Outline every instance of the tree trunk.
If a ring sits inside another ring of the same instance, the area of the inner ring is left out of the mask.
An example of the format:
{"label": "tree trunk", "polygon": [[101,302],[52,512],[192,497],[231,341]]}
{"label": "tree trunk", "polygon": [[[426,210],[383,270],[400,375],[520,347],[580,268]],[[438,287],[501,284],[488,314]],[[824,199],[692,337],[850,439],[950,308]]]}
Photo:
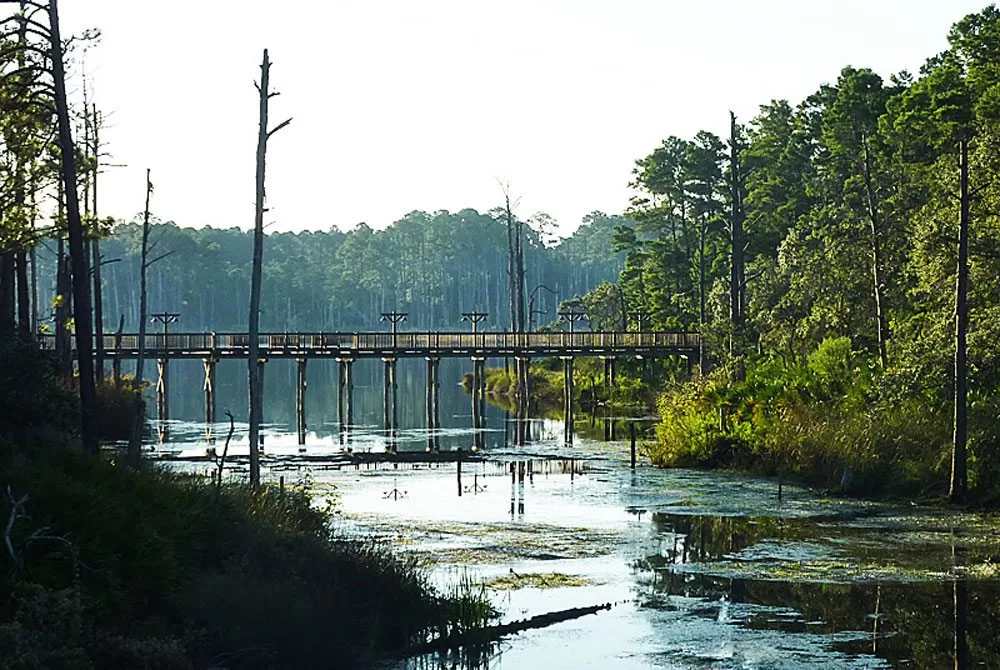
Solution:
{"label": "tree trunk", "polygon": [[91,307],[88,259],[85,254],[85,243],[78,196],[76,163],[66,96],[62,48],[59,25],[57,0],[50,0],[49,8],[52,68],[56,110],[58,119],[62,177],[65,189],[71,262],[75,279],[73,283],[75,335],[79,372],[79,388],[81,408],[81,438],[84,449],[96,454],[99,449],[97,426],[97,407],[93,368],[93,353]]}
{"label": "tree trunk", "polygon": [[138,327],[138,352],[134,379],[137,390],[141,393],[141,389],[144,378],[144,353],[147,324],[147,272],[149,264],[148,259],[148,242],[150,230],[150,197],[153,189],[150,178],[151,170],[147,169],[146,191],[140,255],[140,281]]}
{"label": "tree trunk", "polygon": [[147,169],[145,203],[140,252],[140,276],[137,355],[133,385],[136,395],[136,399],[127,452],[127,461],[131,467],[138,468],[141,461],[141,443],[145,409],[143,381],[144,381],[145,347],[147,324],[147,296],[148,242],[150,230],[150,199],[152,188],[149,169]]}
{"label": "tree trunk", "polygon": [[863,138],[864,158],[864,176],[867,195],[871,242],[873,289],[876,317],[877,339],[880,364],[884,370],[887,366],[887,349],[888,329],[885,308],[882,262],[880,244],[880,218],[877,198],[873,184],[872,173],[872,159],[867,138]]}
{"label": "tree trunk", "polygon": [[[743,226],[745,213],[743,209],[742,194],[743,187],[739,153],[736,118],[731,111],[731,154],[730,159],[731,203],[731,249],[730,308],[732,332],[730,338],[730,357],[736,359],[742,355],[742,337],[745,318],[744,311],[745,272],[744,267],[744,233]],[[734,381],[740,381],[743,377],[742,365],[733,369]]]}
{"label": "tree trunk", "polygon": [[515,224],[516,238],[515,242],[516,256],[516,280],[517,332],[523,332],[525,329],[525,272],[523,242],[523,223],[519,221]]}
{"label": "tree trunk", "polygon": [[268,131],[268,102],[271,95],[269,87],[269,73],[270,63],[267,49],[263,53],[259,91],[259,126],[256,159],[256,187],[255,218],[249,315],[249,353],[248,364],[249,386],[249,418],[250,478],[253,491],[260,491],[259,430],[262,413],[262,392],[260,380],[259,353],[259,327],[263,245],[263,222],[265,191],[265,170],[267,141],[269,136],[289,122],[282,123],[273,131]]}
{"label": "tree trunk", "polygon": [[15,332],[15,272],[14,251],[9,249],[0,251],[0,335],[9,336]]}
{"label": "tree trunk", "polygon": [[509,194],[505,192],[505,205],[507,236],[508,254],[508,261],[507,270],[508,274],[509,304],[511,327],[512,332],[517,332],[516,285],[516,250],[514,238],[514,226]]}
{"label": "tree trunk", "polygon": [[31,311],[28,272],[28,255],[26,251],[20,250],[15,253],[17,292],[18,333],[26,340],[32,337],[31,324]]}
{"label": "tree trunk", "polygon": [[[72,363],[70,337],[67,325],[72,306],[71,287],[71,277],[68,259],[65,254],[65,241],[60,237],[58,241],[57,252],[57,302],[55,310],[55,343],[58,372],[61,377],[69,380],[72,376]],[[60,182],[57,207],[59,220],[63,219],[63,196]]]}
{"label": "tree trunk", "polygon": [[968,245],[970,213],[968,139],[962,138],[960,148],[960,221],[959,230],[956,286],[955,341],[954,419],[952,467],[949,497],[953,503],[965,502],[967,491],[967,360],[967,335],[969,318],[967,297],[968,289]]}
{"label": "tree trunk", "polygon": [[101,277],[101,260],[99,239],[95,237],[92,241],[93,267],[94,313],[95,343],[95,379],[98,383],[103,382],[104,376],[103,324],[103,307]]}
{"label": "tree trunk", "polygon": [[92,197],[91,212],[94,219],[94,231],[92,244],[93,258],[93,283],[95,336],[96,344],[95,359],[96,381],[101,383],[104,378],[103,321],[103,296],[101,274],[101,264],[100,245],[97,203],[97,182],[99,170],[99,146],[98,131],[99,120],[95,104],[92,109],[92,152],[93,160],[91,182]]}

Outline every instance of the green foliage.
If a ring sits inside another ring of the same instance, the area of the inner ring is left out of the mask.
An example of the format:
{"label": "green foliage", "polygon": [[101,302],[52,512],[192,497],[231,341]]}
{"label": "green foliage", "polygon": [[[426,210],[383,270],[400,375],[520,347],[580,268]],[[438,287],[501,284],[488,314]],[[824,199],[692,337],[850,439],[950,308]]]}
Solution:
{"label": "green foliage", "polygon": [[[780,99],[761,106],[759,114],[734,134],[744,184],[725,184],[735,174],[731,153],[705,132],[689,140],[671,137],[635,164],[634,225],[616,231],[615,244],[629,254],[618,283],[630,309],[640,307],[651,315],[654,328],[699,327],[709,350],[709,362],[723,366],[709,381],[688,389],[670,388],[663,396],[656,458],[665,463],[738,465],[743,460],[762,470],[785,469],[828,484],[848,483],[877,490],[876,481],[904,491],[938,491],[947,469],[954,386],[956,247],[959,218],[958,146],[966,141],[970,154],[971,201],[968,359],[970,398],[970,457],[979,500],[995,500],[1000,392],[1000,261],[1000,100],[1000,12],[992,5],[955,23],[948,35],[949,49],[929,59],[917,78],[905,72],[885,79],[869,69],[848,67],[796,106]],[[747,322],[736,328],[730,320],[730,231],[738,204],[746,209]]]}
{"label": "green foliage", "polygon": [[[806,364],[761,361],[751,365],[744,382],[734,382],[725,368],[700,383],[679,386],[661,395],[659,406],[661,420],[651,454],[653,461],[664,465],[750,468],[768,474],[784,473],[821,486],[846,488],[852,492],[878,496],[943,493],[950,442],[949,416],[929,409],[917,398],[883,401],[873,392],[867,361],[859,359],[846,338],[828,339],[808,356]],[[978,494],[982,500],[993,495],[993,483],[981,479]]]}
{"label": "green foliage", "polygon": [[[412,212],[380,231],[362,223],[349,230],[267,234],[263,272],[261,330],[308,330],[345,331],[378,329],[378,313],[392,306],[410,313],[405,328],[460,330],[460,312],[475,308],[491,314],[483,329],[509,328],[508,299],[496,286],[506,284],[506,226],[492,214],[466,209],[456,212]],[[171,253],[149,267],[149,302],[179,312],[184,329],[224,332],[246,328],[251,234],[237,229],[188,228],[169,223],[153,224],[149,239],[157,242],[157,253]],[[564,296],[583,293],[602,282],[613,280],[622,267],[623,255],[611,252],[612,229],[627,219],[593,211],[573,235],[551,246],[543,245],[542,234],[527,223],[525,245],[526,286],[558,287]],[[117,327],[118,314],[125,314],[128,331],[136,328],[138,307],[133,288],[138,283],[141,224],[120,222],[101,244],[102,254],[122,261],[107,265],[102,274],[107,306],[105,332]],[[555,318],[556,297],[541,290],[532,305],[534,324]],[[54,284],[49,264],[39,265],[41,290]]]}
{"label": "green foliage", "polygon": [[[435,593],[414,561],[396,557],[385,545],[337,535],[331,509],[314,506],[308,482],[282,490],[269,486],[256,495],[245,485],[232,483],[218,489],[208,480],[153,468],[136,471],[82,452],[52,406],[65,395],[48,371],[48,361],[32,348],[12,345],[0,353],[0,372],[24,374],[17,416],[8,418],[0,444],[0,518],[9,519],[11,552],[0,552],[0,668],[24,669],[124,667],[175,669],[219,665],[229,668],[353,667],[368,664],[374,655],[397,650],[455,624],[451,618],[485,605],[471,592],[456,600]],[[127,400],[133,391],[104,389]],[[1,389],[12,389],[12,377],[0,378]],[[76,406],[67,400],[67,411],[72,415]]]}
{"label": "green foliage", "polygon": [[69,434],[76,428],[78,409],[77,399],[70,388],[66,388],[56,381],[54,362],[49,355],[28,344],[17,339],[0,337],[0,406],[3,410],[0,414],[0,439],[10,440],[43,437],[50,439]]}
{"label": "green foliage", "polygon": [[[219,656],[229,658],[225,667],[349,667],[373,652],[399,648],[446,624],[452,602],[439,600],[413,562],[397,558],[381,545],[336,536],[331,530],[332,519],[313,505],[307,488],[267,489],[257,497],[244,485],[228,485],[218,498],[211,483],[157,470],[134,472],[69,449],[22,449],[15,453],[7,447],[2,453],[5,482],[16,492],[26,492],[30,519],[18,522],[14,540],[20,544],[42,525],[72,545],[72,556],[62,543],[35,543],[25,548],[23,582],[8,582],[0,597],[0,611],[9,613],[0,636],[0,657],[18,649],[46,651],[92,660],[108,654],[120,659],[158,658],[156,667],[184,667],[164,660],[190,658],[197,666]],[[39,617],[59,618],[59,626],[48,628],[65,641],[58,645],[29,632]],[[37,667],[60,667],[40,656]]]}

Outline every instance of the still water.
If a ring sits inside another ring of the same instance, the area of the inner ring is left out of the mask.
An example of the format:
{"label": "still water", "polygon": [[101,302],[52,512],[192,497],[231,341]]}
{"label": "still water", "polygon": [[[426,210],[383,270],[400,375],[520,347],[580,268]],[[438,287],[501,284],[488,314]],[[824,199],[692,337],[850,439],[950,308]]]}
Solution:
{"label": "still water", "polygon": [[[335,462],[347,443],[355,450],[384,450],[388,439],[381,430],[381,385],[376,379],[368,391],[358,388],[358,423],[346,437],[338,432],[335,416],[311,426],[304,449],[297,446],[293,418],[266,426],[265,450],[268,476],[311,480],[319,502],[334,500],[343,532],[378,536],[419,560],[443,590],[464,579],[481,584],[507,622],[559,609],[611,603],[609,610],[506,638],[482,655],[409,659],[385,665],[397,669],[470,667],[491,668],[926,668],[993,667],[1000,663],[1000,642],[994,628],[1000,614],[1000,525],[994,517],[899,503],[877,503],[826,497],[820,492],[785,486],[780,501],[774,481],[726,474],[660,470],[642,465],[630,470],[628,442],[606,440],[602,422],[578,421],[575,443],[566,446],[560,421],[532,420],[530,444],[512,447],[510,423],[501,409],[490,407],[483,460],[455,463],[356,468]],[[400,451],[425,449],[427,433],[422,427],[421,368],[416,365],[403,375],[400,391],[402,426],[395,445]],[[442,450],[472,447],[471,401],[457,387],[442,384]],[[150,446],[156,454],[201,456],[208,446],[204,427],[191,416],[170,422],[167,442]],[[237,423],[231,453],[246,454],[246,425]],[[229,426],[220,423],[214,430],[219,447]],[[208,462],[194,459],[189,467],[208,470]],[[462,370],[454,363],[456,385]]]}

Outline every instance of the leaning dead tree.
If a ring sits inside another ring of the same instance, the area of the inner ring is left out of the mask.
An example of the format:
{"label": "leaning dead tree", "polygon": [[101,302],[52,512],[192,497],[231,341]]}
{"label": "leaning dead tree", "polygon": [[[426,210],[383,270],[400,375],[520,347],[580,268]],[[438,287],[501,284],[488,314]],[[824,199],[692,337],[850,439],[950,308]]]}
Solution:
{"label": "leaning dead tree", "polygon": [[259,325],[263,246],[263,222],[265,194],[265,171],[267,143],[270,137],[290,123],[290,118],[268,131],[268,102],[280,93],[270,91],[269,72],[270,64],[268,50],[264,49],[261,67],[261,81],[256,87],[259,93],[259,127],[256,157],[256,186],[255,219],[249,315],[249,351],[248,364],[249,386],[249,423],[250,479],[252,488],[256,491],[260,489],[259,432],[262,410],[262,390],[260,384]]}

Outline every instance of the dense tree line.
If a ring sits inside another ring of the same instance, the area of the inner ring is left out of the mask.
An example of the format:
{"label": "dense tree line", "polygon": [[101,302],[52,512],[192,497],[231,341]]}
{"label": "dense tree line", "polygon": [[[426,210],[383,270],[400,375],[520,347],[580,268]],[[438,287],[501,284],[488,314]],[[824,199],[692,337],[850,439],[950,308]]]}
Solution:
{"label": "dense tree line", "polygon": [[[510,328],[505,223],[501,212],[482,213],[468,209],[457,212],[412,212],[381,231],[362,223],[349,231],[273,233],[266,236],[263,274],[261,330],[380,330],[379,313],[394,309],[410,313],[405,328],[463,330],[459,313],[477,308],[491,314],[484,326],[493,330]],[[153,256],[167,255],[148,269],[150,311],[180,312],[179,330],[245,331],[250,282],[251,233],[239,229],[189,228],[167,223],[152,226]],[[595,212],[587,216],[576,232],[554,246],[544,246],[538,232],[526,224],[524,252],[527,292],[542,283],[559,295],[539,289],[531,302],[535,325],[554,320],[557,302],[585,292],[604,281],[614,280],[621,268],[624,254],[610,253],[612,231],[627,220]],[[126,330],[135,331],[138,311],[140,223],[122,221],[101,244],[106,263],[103,275],[106,332],[117,328],[120,314],[125,316]],[[39,265],[42,301],[51,300],[55,284],[51,254],[45,252]]]}
{"label": "dense tree line", "polygon": [[[1000,310],[1000,262],[997,166],[1000,161],[1000,12],[993,5],[956,23],[949,33],[950,49],[929,59],[916,76],[903,72],[886,80],[868,68],[845,67],[835,82],[824,85],[798,105],[774,99],[744,126],[734,122],[728,139],[703,131],[690,140],[671,136],[636,164],[634,184],[638,191],[630,213],[635,223],[616,230],[615,247],[628,253],[619,284],[627,306],[644,311],[654,327],[702,329],[715,362],[723,364],[732,386],[708,404],[736,413],[754,393],[767,398],[761,387],[739,386],[744,364],[803,375],[822,343],[844,338],[846,346],[827,344],[821,359],[839,352],[850,385],[866,379],[856,410],[907,406],[905,414],[938,417],[939,423],[964,410],[964,382],[969,382],[973,456],[982,465],[994,459],[1000,368],[997,345]],[[716,437],[745,442],[730,426],[721,426]],[[796,403],[774,390],[773,403]],[[956,432],[952,440],[959,446],[965,437]],[[824,395],[813,386],[812,400]]]}

